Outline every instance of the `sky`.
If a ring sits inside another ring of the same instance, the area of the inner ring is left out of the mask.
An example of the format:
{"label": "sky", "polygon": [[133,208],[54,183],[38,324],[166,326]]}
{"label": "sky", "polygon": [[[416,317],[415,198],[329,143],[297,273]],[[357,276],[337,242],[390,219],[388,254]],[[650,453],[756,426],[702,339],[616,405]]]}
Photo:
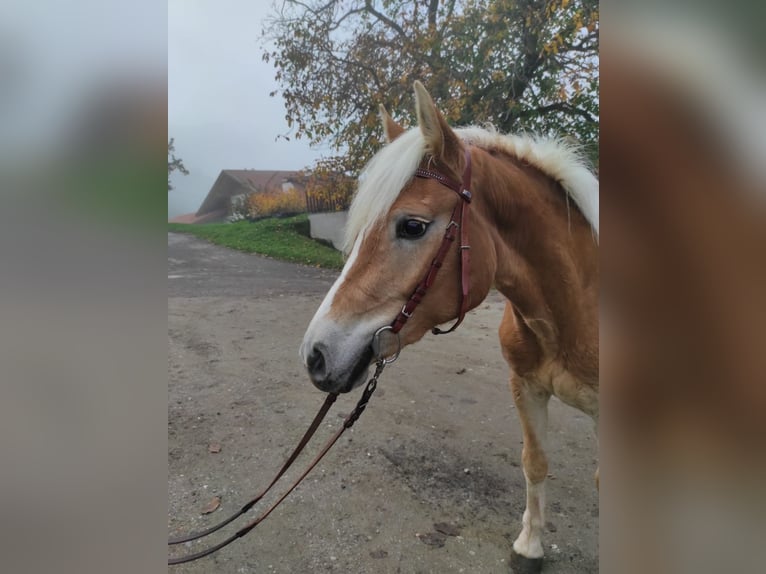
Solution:
{"label": "sky", "polygon": [[168,136],[175,139],[176,156],[181,158],[190,172],[189,176],[173,175],[174,188],[168,195],[168,217],[196,210],[222,169],[296,170],[309,166],[321,156],[330,154],[329,148],[313,149],[303,140],[276,138],[289,133],[282,97],[269,97],[269,92],[278,89],[273,66],[262,61],[264,48],[260,39],[263,20],[271,9],[269,0],[231,0],[224,2],[193,0],[170,0],[168,6]]}

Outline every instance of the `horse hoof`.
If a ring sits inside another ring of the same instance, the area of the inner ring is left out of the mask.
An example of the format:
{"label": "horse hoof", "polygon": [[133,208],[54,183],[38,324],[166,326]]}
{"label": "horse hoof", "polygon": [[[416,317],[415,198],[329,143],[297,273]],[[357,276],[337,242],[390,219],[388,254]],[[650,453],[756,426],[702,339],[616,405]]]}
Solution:
{"label": "horse hoof", "polygon": [[542,571],[543,558],[528,558],[519,554],[512,550],[511,551],[511,558],[510,560],[511,570],[513,574],[538,574]]}

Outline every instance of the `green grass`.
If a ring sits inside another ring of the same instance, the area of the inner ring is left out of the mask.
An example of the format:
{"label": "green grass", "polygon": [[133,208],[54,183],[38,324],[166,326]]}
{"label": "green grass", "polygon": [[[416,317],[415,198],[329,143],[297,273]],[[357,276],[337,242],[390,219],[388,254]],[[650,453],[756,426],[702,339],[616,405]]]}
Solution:
{"label": "green grass", "polygon": [[273,218],[260,220],[253,223],[244,221],[235,223],[188,224],[168,223],[168,230],[174,232],[189,233],[219,245],[247,252],[256,253],[282,260],[314,266],[335,269],[342,269],[343,261],[341,254],[336,250],[310,238],[308,233],[309,225],[308,216],[304,214],[293,217],[280,219]]}

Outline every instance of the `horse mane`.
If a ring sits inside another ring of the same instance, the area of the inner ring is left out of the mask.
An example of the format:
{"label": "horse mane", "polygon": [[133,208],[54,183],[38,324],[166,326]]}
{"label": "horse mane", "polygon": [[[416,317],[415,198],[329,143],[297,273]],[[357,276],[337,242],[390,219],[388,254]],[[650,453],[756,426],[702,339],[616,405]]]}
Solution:
{"label": "horse mane", "polygon": [[[578,144],[559,138],[545,138],[528,135],[504,135],[492,127],[469,126],[453,129],[463,143],[489,150],[497,150],[527,162],[558,182],[575,203],[591,226],[597,241],[599,230],[599,183],[589,168]],[[387,213],[402,190],[412,178],[425,153],[425,140],[420,129],[416,127],[408,130],[386,146],[371,159],[360,176],[358,190],[351,205],[347,222],[344,251],[349,254],[356,240],[369,226]]]}

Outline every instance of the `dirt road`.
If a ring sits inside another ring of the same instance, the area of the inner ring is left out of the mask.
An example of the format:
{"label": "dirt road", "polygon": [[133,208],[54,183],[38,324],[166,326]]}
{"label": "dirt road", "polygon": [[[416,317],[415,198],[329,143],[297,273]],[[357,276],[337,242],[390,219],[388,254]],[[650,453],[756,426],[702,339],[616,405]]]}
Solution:
{"label": "dirt road", "polygon": [[[497,345],[496,330],[504,308],[500,295],[492,294],[453,335],[427,338],[404,351],[399,361],[387,368],[364,416],[286,502],[253,532],[216,555],[192,564],[172,567],[174,573],[236,573],[508,573],[510,547],[519,529],[525,494],[521,466],[521,434],[508,387],[508,370]],[[168,234],[169,330],[169,533],[176,534],[212,525],[237,508],[271,479],[318,409],[324,396],[309,383],[296,353],[305,328],[337,274],[228,250],[185,235]],[[545,574],[598,572],[598,495],[593,481],[597,452],[592,424],[587,417],[552,398],[550,412]],[[358,391],[340,398],[318,434],[317,444],[329,435],[356,401]],[[200,513],[216,495],[222,500],[219,509],[205,516]]]}

